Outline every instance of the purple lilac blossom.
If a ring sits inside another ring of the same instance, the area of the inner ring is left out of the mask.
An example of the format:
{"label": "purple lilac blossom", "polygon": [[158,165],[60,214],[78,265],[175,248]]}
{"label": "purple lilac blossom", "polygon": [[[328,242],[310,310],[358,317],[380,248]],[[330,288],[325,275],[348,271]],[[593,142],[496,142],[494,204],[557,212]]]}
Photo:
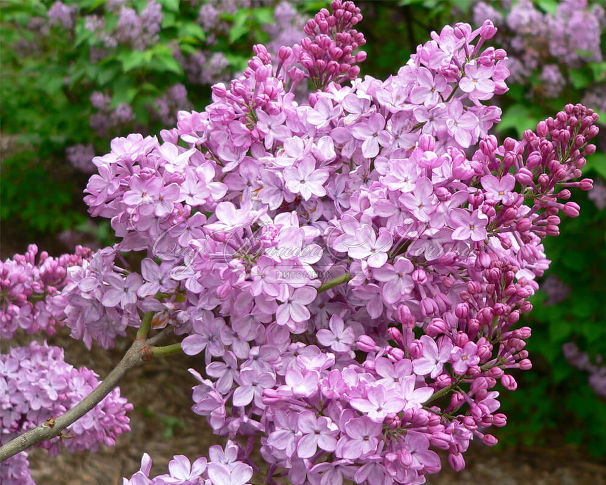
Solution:
{"label": "purple lilac blossom", "polygon": [[[7,354],[0,354],[0,428],[3,432],[0,436],[0,445],[9,441],[21,433],[63,413],[71,408],[89,394],[99,383],[95,373],[85,368],[76,369],[64,361],[62,349],[33,341],[26,347],[12,347]],[[113,446],[119,434],[130,431],[129,419],[126,415],[133,406],[120,396],[120,392],[117,387],[85,416],[67,428],[65,433],[71,437],[61,441],[59,437],[39,444],[54,457],[62,446],[71,452],[86,450],[96,451],[100,445]],[[26,454],[20,454],[8,460],[7,464],[0,465],[0,483],[34,483],[26,472]]]}
{"label": "purple lilac blossom", "polygon": [[[212,102],[202,111],[178,112],[176,127],[162,131],[159,137],[134,134],[111,141],[111,153],[92,159],[99,172],[90,178],[84,197],[91,215],[110,219],[118,242],[67,268],[66,281],[59,294],[43,300],[84,345],[110,347],[148,312],[182,339],[182,351],[199,356],[192,396],[192,411],[206,418],[216,435],[257,442],[269,469],[268,484],[277,476],[297,485],[349,479],[359,483],[422,483],[442,466],[436,450],[443,449],[451,466],[460,471],[471,439],[492,446],[498,441],[491,431],[506,424],[495,385],[514,391],[518,385],[511,371],[532,368],[525,345],[532,329],[517,324],[533,307],[529,301],[549,264],[541,241],[559,232],[560,216],[578,217],[580,206],[570,200],[572,187],[590,191],[593,181],[580,178],[588,155],[594,154],[598,115],[584,106],[570,104],[518,140],[507,138],[501,145],[490,131],[502,114],[489,100],[507,91],[506,51],[483,45],[497,33],[490,20],[477,29],[461,23],[436,31],[396,73],[385,80],[358,76],[365,37],[355,29],[362,15],[354,3],[335,0],[306,23],[304,39],[292,46],[281,46],[275,56],[259,44],[243,73],[228,84],[219,83],[212,87]],[[200,479],[219,484],[248,484],[253,472],[252,446],[234,441],[210,449],[207,459],[174,458],[168,475],[149,479],[150,458],[144,454],[140,471],[124,483],[183,483]],[[124,253],[146,254],[142,268],[124,267]],[[312,89],[301,103],[294,98],[296,88]],[[30,293],[17,300],[28,309]],[[14,327],[9,313],[5,327]]]}

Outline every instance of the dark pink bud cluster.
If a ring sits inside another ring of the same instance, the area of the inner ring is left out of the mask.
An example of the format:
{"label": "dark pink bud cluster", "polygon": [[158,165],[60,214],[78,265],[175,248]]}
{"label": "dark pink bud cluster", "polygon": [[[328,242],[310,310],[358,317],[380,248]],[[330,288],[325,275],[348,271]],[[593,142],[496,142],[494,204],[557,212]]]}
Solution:
{"label": "dark pink bud cluster", "polygon": [[299,56],[299,62],[305,69],[314,86],[320,88],[326,86],[333,81],[337,82],[356,78],[361,69],[356,65],[364,61],[367,55],[364,51],[354,52],[366,43],[363,34],[353,28],[363,19],[359,8],[351,1],[335,0],[330,4],[331,13],[327,9],[323,9],[307,22],[304,31],[308,37],[304,38],[300,43],[302,50]]}
{"label": "dark pink bud cluster", "polygon": [[65,254],[57,258],[50,257],[46,251],[39,253],[37,245],[31,244],[24,255],[18,254],[0,263],[0,339],[8,339],[13,337],[18,328],[24,329],[29,334],[44,331],[50,335],[54,333],[54,328],[58,315],[52,306],[48,304],[65,286],[69,280],[66,276],[69,267],[82,265],[83,261],[89,259],[92,253],[90,249],[78,246],[73,254]]}

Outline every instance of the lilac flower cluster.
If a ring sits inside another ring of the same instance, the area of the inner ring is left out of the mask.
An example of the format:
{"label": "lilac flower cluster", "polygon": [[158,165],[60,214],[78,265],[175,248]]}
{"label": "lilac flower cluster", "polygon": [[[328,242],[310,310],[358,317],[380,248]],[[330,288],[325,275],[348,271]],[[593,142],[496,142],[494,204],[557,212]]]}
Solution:
{"label": "lilac flower cluster", "polygon": [[203,483],[207,485],[246,485],[253,474],[253,468],[249,465],[238,460],[240,450],[237,444],[228,440],[224,448],[218,445],[211,446],[209,450],[209,459],[202,457],[191,463],[189,459],[183,455],[174,456],[168,465],[169,473],[150,478],[149,475],[152,463],[151,458],[145,453],[142,459],[140,470],[129,479],[123,479],[123,485],[159,485]]}
{"label": "lilac flower cluster", "polygon": [[[227,57],[223,51],[213,52],[201,51],[185,54],[177,50],[173,54],[180,63],[187,75],[188,81],[194,84],[209,85],[225,81],[233,75],[233,70]],[[206,44],[212,46],[216,44],[220,38],[228,35],[231,24],[221,18],[221,13],[236,14],[241,9],[268,6],[273,2],[266,0],[259,0],[252,2],[248,0],[220,0],[222,1],[205,2],[200,7],[197,22],[202,25],[206,33]],[[267,48],[269,52],[275,55],[281,46],[291,46],[301,40],[304,35],[303,30],[306,20],[296,9],[292,3],[284,0],[275,7],[274,14],[274,22],[263,26],[264,30],[270,35],[272,40],[268,43]]]}
{"label": "lilac flower cluster", "polygon": [[68,31],[73,29],[75,24],[75,15],[77,7],[73,5],[69,7],[58,0],[49,8],[48,14],[49,20],[51,25],[61,25],[63,29],[68,30]]}
{"label": "lilac flower cluster", "polygon": [[38,247],[34,243],[28,247],[28,251],[22,255],[17,255],[0,263],[0,339],[11,339],[20,328],[30,334],[37,333],[43,331],[50,335],[54,334],[56,323],[62,324],[62,315],[58,308],[54,307],[53,301],[68,282],[67,276],[68,268],[72,266],[79,266],[92,255],[89,249],[77,246],[74,254],[66,254],[57,258],[51,257],[44,251],[38,255]]}
{"label": "lilac flower cluster", "polygon": [[91,162],[95,155],[95,151],[93,145],[89,143],[90,144],[78,144],[70,146],[66,149],[66,157],[73,167],[82,172],[87,173],[93,173],[96,168]]}
{"label": "lilac flower cluster", "polygon": [[[230,22],[221,18],[223,14],[235,15],[240,10],[261,7],[271,6],[274,0],[213,0],[209,1],[205,0],[199,8],[197,21],[204,29],[208,33],[206,41],[209,45],[213,45],[217,43],[219,37],[224,36],[228,34],[231,26]],[[276,18],[277,23],[279,23],[278,19]]]}
{"label": "lilac flower cluster", "polygon": [[111,101],[111,97],[99,91],[94,91],[90,97],[90,102],[93,108],[97,110],[90,118],[89,125],[100,136],[107,136],[112,132],[121,131],[121,129],[131,124],[134,120],[134,114],[131,106],[127,104],[120,104],[113,109],[110,107]]}
{"label": "lilac flower cluster", "polygon": [[[76,369],[64,361],[63,349],[33,342],[29,346],[12,348],[8,354],[0,354],[0,446],[21,433],[45,421],[61,415],[89,394],[99,383],[95,373],[85,368]],[[68,428],[61,437],[44,442],[40,445],[56,456],[61,446],[72,452],[86,450],[96,451],[100,443],[112,447],[118,435],[130,431],[128,413],[133,406],[120,396],[120,389],[114,389],[106,398],[81,419]],[[20,485],[33,483],[27,468],[27,454],[24,452],[8,460],[0,466],[0,483]]]}
{"label": "lilac flower cluster", "polygon": [[[194,369],[193,412],[206,417],[216,434],[232,439],[225,450],[211,450],[210,460],[175,457],[168,474],[150,480],[148,456],[129,483],[205,483],[244,485],[258,467],[250,457],[256,441],[268,467],[265,483],[272,484],[283,477],[295,485],[353,482],[417,484],[442,468],[437,450],[444,450],[453,469],[461,470],[470,441],[475,438],[490,446],[497,444],[490,427],[504,427],[507,417],[499,411],[497,383],[512,391],[518,386],[510,372],[532,368],[525,346],[531,328],[517,326],[548,265],[541,239],[559,234],[560,215],[579,216],[579,206],[570,200],[572,187],[590,191],[593,181],[580,178],[586,156],[595,152],[598,115],[581,105],[570,105],[519,140],[507,138],[501,146],[489,131],[500,119],[501,109],[486,102],[507,91],[506,51],[483,46],[497,31],[489,20],[476,30],[462,22],[433,33],[404,66],[386,80],[357,77],[364,37],[353,28],[362,17],[352,1],[335,0],[305,25],[306,38],[292,46],[282,46],[275,57],[259,44],[241,77],[212,87],[213,101],[203,112],[179,112],[176,128],[161,131],[161,139],[135,134],[112,140],[110,153],[92,160],[99,172],[90,178],[84,198],[92,215],[107,218],[120,241],[70,269],[68,283],[52,302],[75,338],[109,347],[117,337],[153,314],[152,327],[172,327],[187,355],[201,355],[205,376]],[[140,272],[126,267],[122,253],[142,254]],[[297,102],[293,91],[306,83],[315,88],[304,103]],[[246,436],[246,446],[234,440]]]}
{"label": "lilac flower cluster", "polygon": [[165,94],[158,98],[154,104],[155,115],[165,124],[171,124],[177,117],[177,113],[182,110],[188,110],[192,107],[187,98],[187,90],[183,84],[178,83],[168,88]]}
{"label": "lilac flower cluster", "polygon": [[275,7],[274,16],[275,22],[263,27],[269,35],[271,39],[267,45],[268,51],[273,54],[277,53],[280,47],[285,46],[291,46],[301,41],[304,36],[303,28],[304,28],[306,21],[305,17],[296,10],[295,6],[288,2],[283,0]]}
{"label": "lilac flower cluster", "polygon": [[135,9],[126,5],[126,1],[121,0],[106,3],[108,10],[118,15],[118,20],[116,24],[109,32],[106,28],[106,24],[104,18],[95,14],[87,16],[85,20],[85,28],[96,35],[106,48],[112,48],[118,45],[126,45],[137,50],[144,50],[157,42],[163,18],[162,5],[155,0],[149,0],[139,14]]}
{"label": "lilac flower cluster", "polygon": [[602,356],[598,355],[595,359],[595,363],[592,363],[589,355],[581,351],[574,342],[567,342],[561,347],[566,358],[571,364],[579,369],[587,372],[590,374],[589,381],[590,386],[594,389],[595,393],[606,398],[606,365],[604,364]]}
{"label": "lilac flower cluster", "polygon": [[[571,290],[570,286],[565,284],[557,275],[550,275],[542,282],[541,290],[547,294],[547,298],[544,303],[544,305],[554,305],[567,299]],[[591,190],[595,190],[595,188]]]}
{"label": "lilac flower cluster", "polygon": [[599,210],[605,209],[606,205],[606,185],[602,179],[598,178],[594,184],[593,189],[589,191],[588,196],[594,203]]}
{"label": "lilac flower cluster", "polygon": [[598,62],[602,60],[600,41],[602,29],[606,23],[605,10],[597,3],[589,6],[587,0],[564,0],[559,2],[555,14],[543,13],[537,9],[531,0],[519,0],[502,13],[486,2],[476,3],[473,10],[475,23],[480,26],[486,19],[490,19],[499,27],[503,28],[497,42],[506,48],[510,56],[512,79],[516,81],[526,81],[534,70],[541,69],[539,77],[543,82],[541,95],[549,97],[557,97],[567,83],[561,66],[579,67],[588,62]]}

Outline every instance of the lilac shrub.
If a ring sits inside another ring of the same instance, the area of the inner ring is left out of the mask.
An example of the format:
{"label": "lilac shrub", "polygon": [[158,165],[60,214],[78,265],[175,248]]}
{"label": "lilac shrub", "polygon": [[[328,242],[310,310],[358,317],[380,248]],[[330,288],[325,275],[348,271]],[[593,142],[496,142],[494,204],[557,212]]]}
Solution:
{"label": "lilac shrub", "polygon": [[[598,115],[584,106],[570,104],[518,140],[508,138],[500,145],[490,131],[500,120],[501,110],[488,101],[507,90],[506,51],[484,45],[497,31],[489,20],[476,30],[462,22],[433,33],[404,66],[386,80],[359,76],[365,38],[355,28],[363,16],[352,2],[335,0],[306,23],[303,40],[272,55],[259,44],[241,77],[212,87],[213,100],[203,112],[179,112],[177,126],[154,137],[135,134],[113,140],[110,153],[92,160],[99,171],[90,178],[84,199],[92,215],[109,219],[119,241],[69,269],[69,281],[51,304],[76,339],[108,348],[131,327],[147,332],[152,324],[180,341],[171,347],[198,358],[202,373],[194,369],[193,412],[206,417],[215,434],[227,438],[226,448],[212,447],[207,458],[174,457],[165,476],[149,477],[151,458],[144,454],[140,470],[124,484],[204,483],[245,485],[255,473],[269,485],[283,478],[294,484],[360,483],[415,484],[441,469],[440,449],[456,471],[465,467],[464,455],[473,439],[495,446],[494,429],[505,426],[508,418],[499,411],[501,389],[516,390],[515,372],[532,368],[525,346],[532,330],[519,322],[532,308],[529,299],[539,287],[536,280],[550,266],[541,241],[559,233],[560,216],[578,217],[580,207],[571,200],[571,188],[592,189],[592,180],[580,179],[587,155],[594,153]],[[140,271],[125,267],[123,255],[140,256]],[[298,103],[293,92],[304,85],[312,86],[305,102]],[[266,461],[261,467],[250,455],[256,447]]]}
{"label": "lilac shrub", "polygon": [[565,79],[571,68],[579,67],[588,63],[602,61],[600,39],[602,30],[606,24],[604,7],[597,3],[590,5],[587,0],[565,0],[558,2],[557,9],[553,14],[539,10],[531,0],[522,0],[514,2],[508,0],[503,2],[503,12],[484,2],[478,2],[473,9],[475,23],[479,25],[487,19],[492,20],[496,26],[504,28],[495,41],[506,49],[510,57],[512,81],[528,83],[533,71],[539,70],[541,84],[534,88],[541,90],[540,94],[553,98],[559,95],[566,83],[570,83],[570,79]]}

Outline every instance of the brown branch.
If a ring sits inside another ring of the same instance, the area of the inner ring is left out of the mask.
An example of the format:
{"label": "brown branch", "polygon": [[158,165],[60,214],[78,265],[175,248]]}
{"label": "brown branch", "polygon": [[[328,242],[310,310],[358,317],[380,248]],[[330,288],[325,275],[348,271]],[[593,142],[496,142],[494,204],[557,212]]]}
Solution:
{"label": "brown branch", "polygon": [[145,360],[154,357],[150,346],[166,334],[162,332],[146,341],[135,340],[122,359],[103,381],[85,398],[72,408],[62,415],[56,418],[48,420],[15,438],[0,448],[0,463],[34,445],[61,435],[62,431],[79,419],[91,410],[109,394],[128,371],[143,364]]}

